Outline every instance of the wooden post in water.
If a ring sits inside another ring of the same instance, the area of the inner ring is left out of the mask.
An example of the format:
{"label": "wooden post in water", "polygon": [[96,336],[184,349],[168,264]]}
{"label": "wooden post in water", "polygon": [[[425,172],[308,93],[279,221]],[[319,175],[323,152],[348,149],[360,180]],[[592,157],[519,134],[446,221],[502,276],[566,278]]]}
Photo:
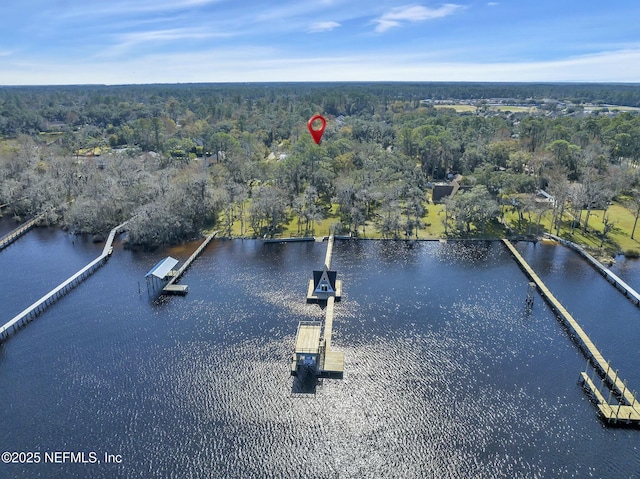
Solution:
{"label": "wooden post in water", "polygon": [[527,292],[527,296],[525,302],[527,308],[531,309],[533,306],[535,294],[535,290],[536,286],[534,282],[530,282],[528,283]]}

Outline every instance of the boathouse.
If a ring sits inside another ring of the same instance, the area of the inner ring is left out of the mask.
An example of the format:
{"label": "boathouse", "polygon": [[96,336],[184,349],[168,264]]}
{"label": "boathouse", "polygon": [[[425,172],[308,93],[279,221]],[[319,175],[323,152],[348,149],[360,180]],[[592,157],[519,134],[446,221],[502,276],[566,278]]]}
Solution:
{"label": "boathouse", "polygon": [[312,302],[325,301],[330,297],[334,297],[337,302],[341,299],[341,292],[342,288],[341,281],[337,279],[337,272],[335,271],[328,270],[326,264],[321,271],[313,271],[313,278],[309,283],[307,298],[307,302]]}
{"label": "boathouse", "polygon": [[165,283],[175,274],[173,268],[177,265],[178,261],[176,258],[168,257],[158,262],[145,276],[145,279],[147,283],[147,289],[151,286],[154,291],[160,287],[160,288],[164,287]]}
{"label": "boathouse", "polygon": [[320,363],[320,339],[322,323],[317,321],[300,321],[298,326],[295,349],[292,363],[291,374],[295,376],[307,373],[314,375],[318,374]]}

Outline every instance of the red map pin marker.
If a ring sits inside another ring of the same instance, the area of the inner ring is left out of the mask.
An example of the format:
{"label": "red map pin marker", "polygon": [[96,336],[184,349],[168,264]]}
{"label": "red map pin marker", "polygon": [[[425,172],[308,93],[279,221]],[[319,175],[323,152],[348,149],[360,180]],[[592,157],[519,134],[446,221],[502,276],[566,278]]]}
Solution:
{"label": "red map pin marker", "polygon": [[[320,115],[315,115],[309,119],[308,124],[308,128],[316,144],[320,143],[322,136],[326,127],[326,122],[325,118]],[[313,124],[317,120],[321,121],[321,125],[319,129],[314,129]]]}

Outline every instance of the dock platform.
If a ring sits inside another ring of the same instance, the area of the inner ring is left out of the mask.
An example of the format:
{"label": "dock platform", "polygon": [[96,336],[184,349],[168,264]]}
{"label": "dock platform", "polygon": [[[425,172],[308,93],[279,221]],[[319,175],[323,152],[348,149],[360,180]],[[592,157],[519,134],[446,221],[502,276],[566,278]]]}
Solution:
{"label": "dock platform", "polygon": [[175,284],[191,265],[195,259],[199,256],[218,233],[217,229],[206,237],[202,243],[177,271],[170,271],[170,278],[167,284],[162,288],[162,293],[177,295],[186,295],[188,291],[188,285],[177,285]]}
{"label": "dock platform", "polygon": [[187,294],[188,290],[188,285],[182,285],[170,284],[172,285],[167,285],[163,288],[163,292],[167,294],[183,295]]}
{"label": "dock platform", "polygon": [[[640,425],[640,405],[633,394],[619,377],[617,373],[605,359],[578,323],[546,286],[508,239],[502,240],[528,278],[535,283],[537,289],[568,330],[571,336],[584,353],[588,360],[593,366],[602,379],[602,385],[607,387],[609,391],[609,399],[605,400],[599,390],[584,371],[580,376],[580,381],[598,405],[599,413],[607,424],[618,425],[627,424]],[[612,394],[619,404],[608,404]],[[625,419],[624,424],[621,418]]]}

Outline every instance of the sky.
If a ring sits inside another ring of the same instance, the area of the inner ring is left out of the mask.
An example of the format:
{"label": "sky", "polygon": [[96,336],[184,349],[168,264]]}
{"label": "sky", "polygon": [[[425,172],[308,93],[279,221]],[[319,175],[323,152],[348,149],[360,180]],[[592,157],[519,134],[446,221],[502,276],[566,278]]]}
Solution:
{"label": "sky", "polygon": [[491,1],[459,0],[411,2],[375,0],[19,0],[4,2],[0,8],[0,85],[121,84],[215,82],[333,81],[494,81],[517,82],[640,82],[640,0],[503,0]]}

